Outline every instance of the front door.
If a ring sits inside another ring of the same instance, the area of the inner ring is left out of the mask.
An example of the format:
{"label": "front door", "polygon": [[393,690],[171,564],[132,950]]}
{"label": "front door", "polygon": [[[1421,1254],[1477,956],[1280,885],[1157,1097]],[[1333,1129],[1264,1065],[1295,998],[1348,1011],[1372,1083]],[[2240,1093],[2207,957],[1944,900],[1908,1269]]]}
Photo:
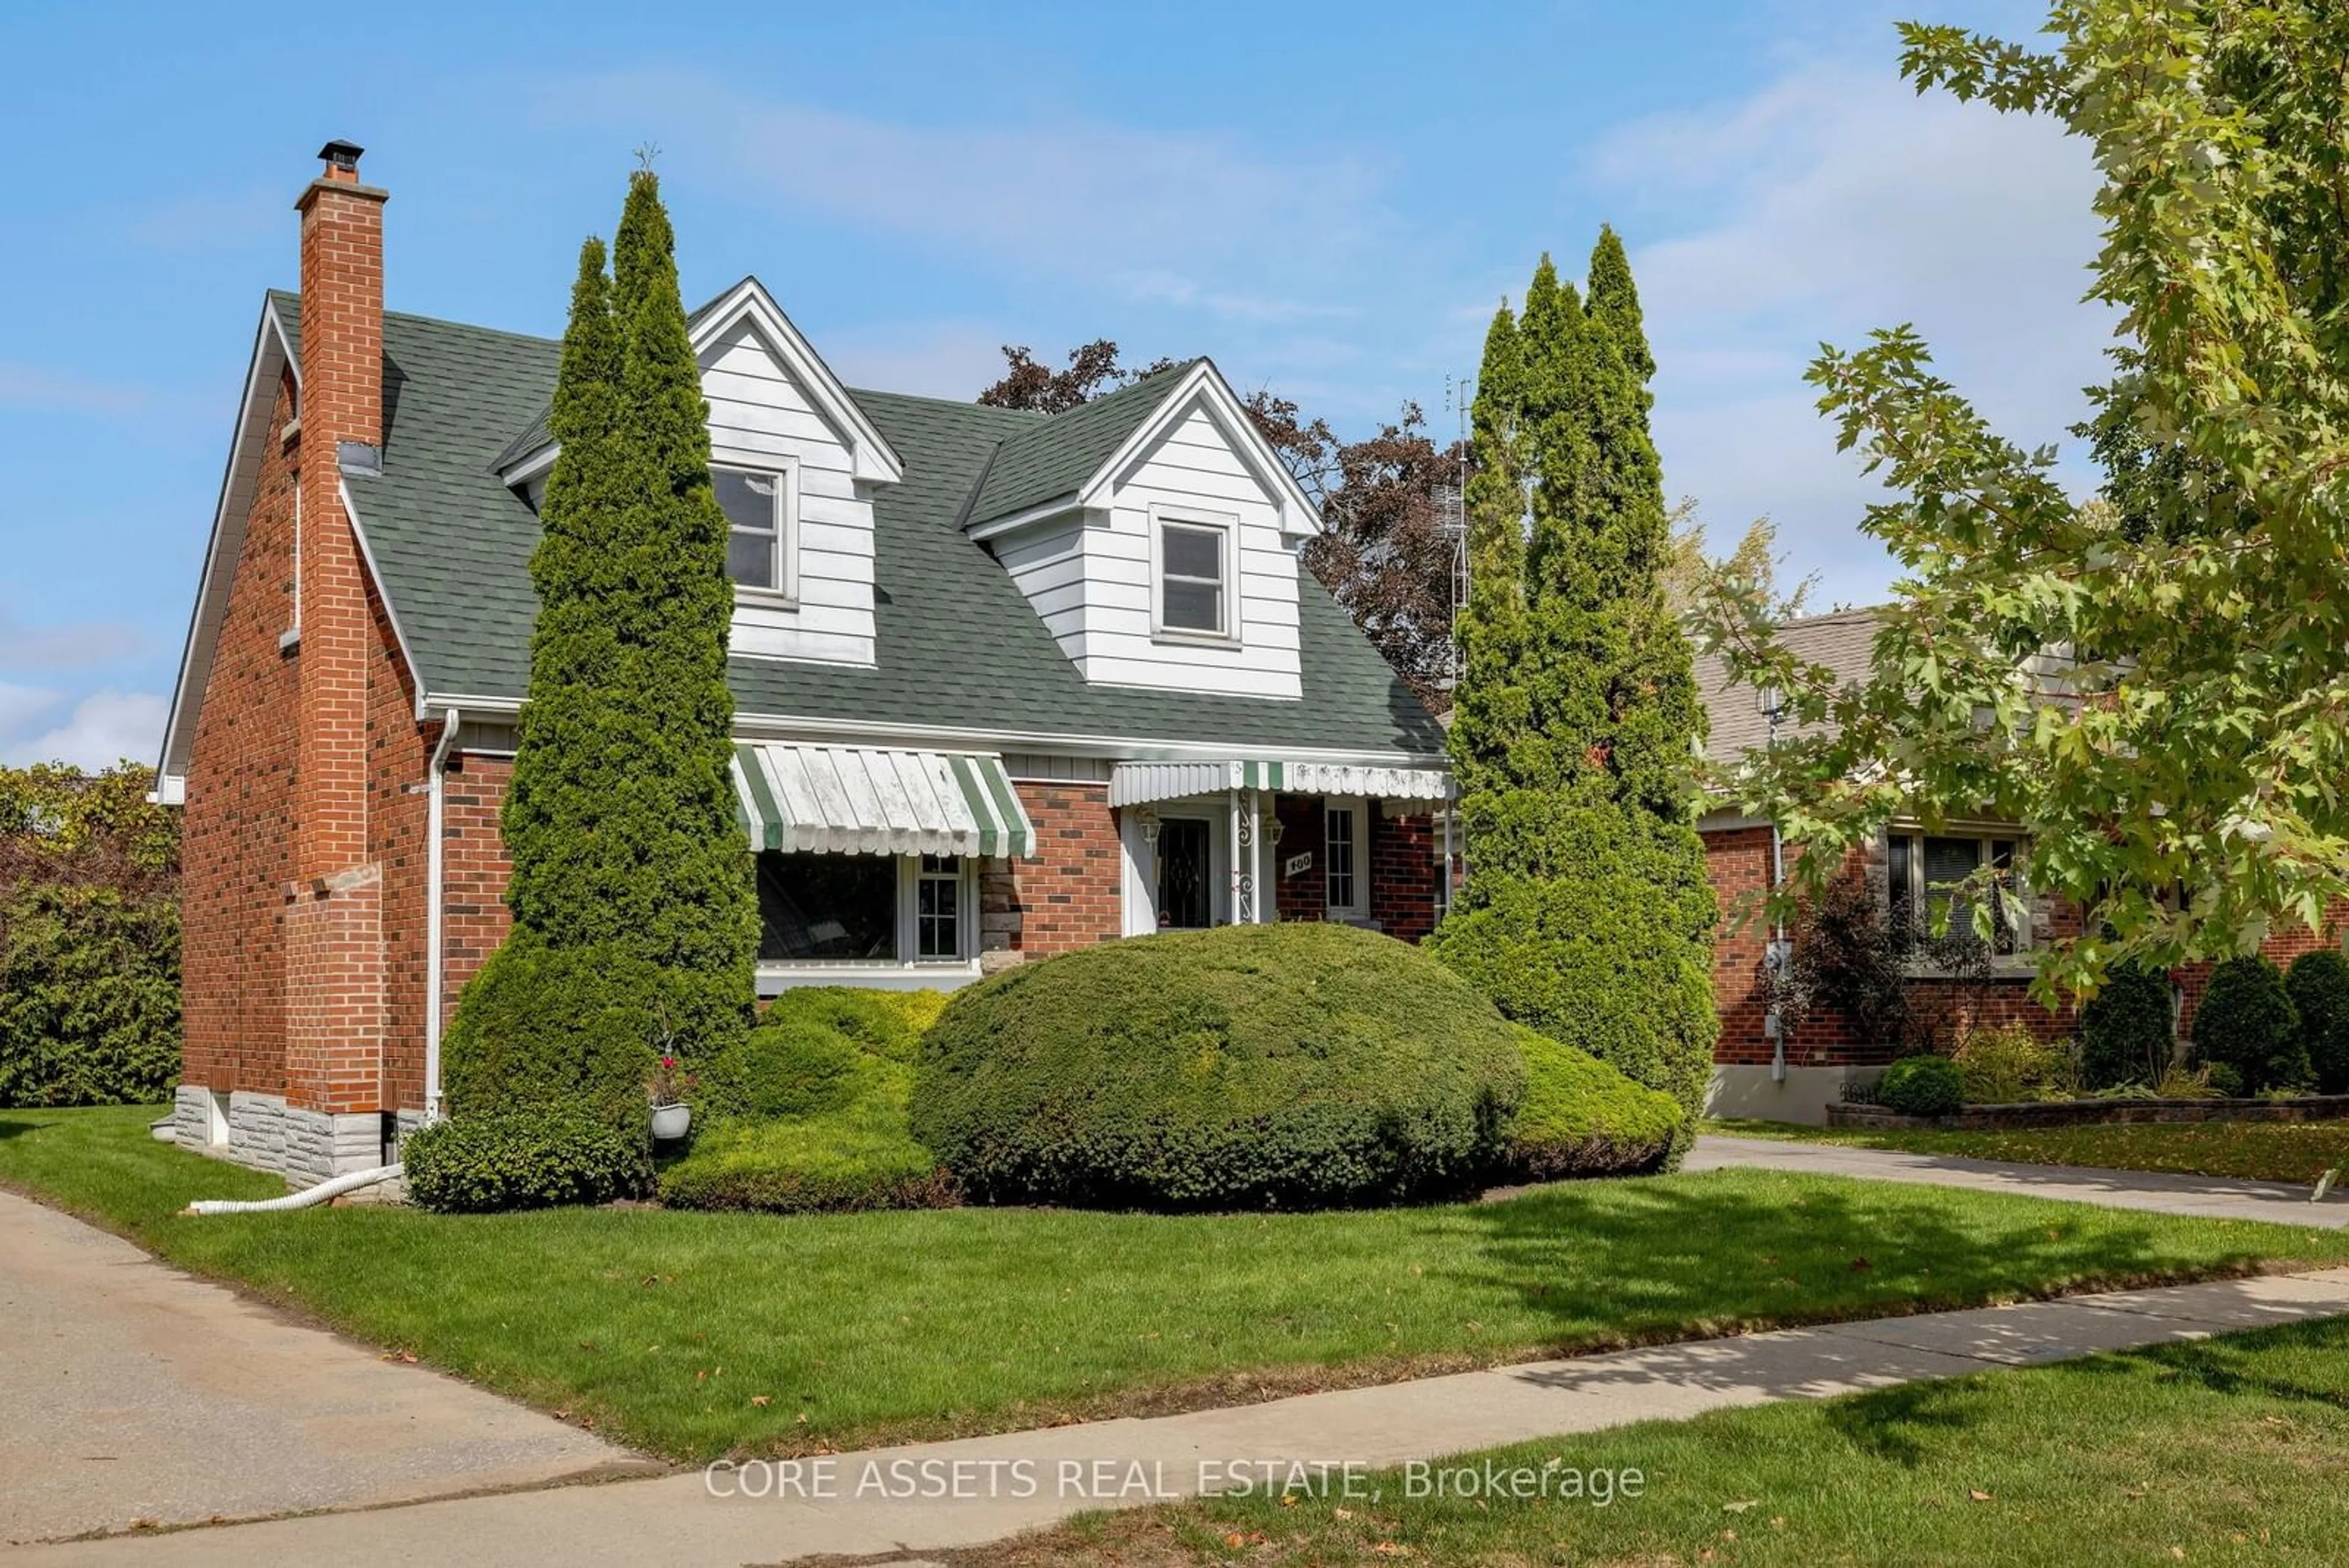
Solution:
{"label": "front door", "polygon": [[1212,924],[1211,842],[1209,823],[1199,818],[1167,817],[1160,825],[1156,845],[1156,909],[1160,929],[1203,929]]}

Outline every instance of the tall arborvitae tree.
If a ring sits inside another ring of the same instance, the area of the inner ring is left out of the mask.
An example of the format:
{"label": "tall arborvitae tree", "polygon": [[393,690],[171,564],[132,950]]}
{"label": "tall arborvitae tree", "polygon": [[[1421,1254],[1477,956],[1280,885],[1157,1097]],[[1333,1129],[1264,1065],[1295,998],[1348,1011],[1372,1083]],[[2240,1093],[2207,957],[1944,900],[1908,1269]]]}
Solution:
{"label": "tall arborvitae tree", "polygon": [[1471,598],[1462,630],[1466,662],[1450,739],[1467,837],[1468,883],[1434,942],[1439,954],[1490,993],[1505,1012],[1681,1098],[1692,1122],[1702,1103],[1717,1028],[1711,998],[1711,942],[1716,910],[1696,832],[1692,777],[1702,725],[1685,640],[1666,607],[1659,573],[1669,540],[1661,471],[1646,424],[1651,361],[1620,244],[1606,233],[1593,259],[1588,309],[1544,257],[1514,331],[1504,310],[1488,337],[1475,413]]}
{"label": "tall arborvitae tree", "polygon": [[561,950],[598,949],[655,964],[672,982],[660,1005],[681,1054],[706,1061],[739,1034],[750,1008],[759,922],[748,855],[729,774],[733,706],[724,674],[732,593],[725,564],[727,524],[710,487],[707,415],[675,273],[672,233],[651,173],[632,179],[607,282],[599,242],[585,246],[549,425],[561,448],[542,510],[543,540],[531,564],[540,605],[522,735],[504,815],[517,941]]}

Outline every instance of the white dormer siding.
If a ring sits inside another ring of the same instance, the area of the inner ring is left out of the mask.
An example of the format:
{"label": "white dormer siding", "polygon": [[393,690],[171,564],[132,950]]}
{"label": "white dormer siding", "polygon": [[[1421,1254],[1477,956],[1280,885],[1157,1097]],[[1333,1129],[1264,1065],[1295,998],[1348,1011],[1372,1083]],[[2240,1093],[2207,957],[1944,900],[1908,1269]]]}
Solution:
{"label": "white dormer siding", "polygon": [[709,404],[713,463],[734,468],[796,469],[795,569],[792,593],[738,588],[730,646],[737,655],[869,665],[874,662],[874,524],[871,501],[857,492],[851,444],[818,408],[754,320],[746,317],[700,352],[704,394]]}
{"label": "white dormer siding", "polygon": [[[1230,428],[1214,388],[1183,396],[1112,469],[1083,504],[1023,526],[993,541],[998,556],[1086,680],[1103,684],[1289,700],[1300,699],[1297,535],[1284,532],[1285,510],[1297,507],[1240,450],[1254,433]],[[1184,575],[1164,558],[1164,531],[1172,524],[1199,541],[1217,541],[1225,607],[1217,628],[1186,627],[1161,598],[1168,574]]]}

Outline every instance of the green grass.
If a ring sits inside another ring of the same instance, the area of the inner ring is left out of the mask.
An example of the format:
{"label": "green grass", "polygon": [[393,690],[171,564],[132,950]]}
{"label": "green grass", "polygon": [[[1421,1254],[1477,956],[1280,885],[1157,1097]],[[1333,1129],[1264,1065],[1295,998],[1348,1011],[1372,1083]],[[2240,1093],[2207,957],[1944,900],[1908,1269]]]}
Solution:
{"label": "green grass", "polygon": [[1726,1136],[1767,1137],[2026,1163],[2192,1174],[2312,1184],[2328,1168],[2349,1166],[2349,1121],[2297,1123],[2109,1124],[2055,1128],[1984,1131],[1934,1131],[1804,1127],[1772,1122],[1715,1120],[1700,1130]]}
{"label": "green grass", "polygon": [[1999,1195],[1752,1170],[1563,1184],[1500,1203],[1355,1212],[1186,1216],[983,1209],[783,1217],[636,1210],[571,1210],[466,1218],[366,1206],[259,1217],[177,1218],[191,1198],[270,1196],[281,1184],[148,1139],[145,1110],[0,1113],[0,1180],[110,1224],[171,1262],[299,1307],[376,1346],[398,1349],[675,1459],[814,1449],[1211,1404],[1626,1344],[2240,1272],[2271,1260],[2313,1266],[2349,1260],[2349,1237],[2291,1227],[2162,1217]]}
{"label": "green grass", "polygon": [[2073,1564],[2338,1564],[2349,1530],[2349,1322],[2336,1320],[1816,1402],[1779,1404],[1498,1449],[1495,1465],[1642,1473],[1641,1495],[1609,1502],[1405,1499],[1397,1475],[1370,1477],[1379,1500],[1299,1494],[1294,1502],[1227,1498],[1084,1520],[1024,1542],[939,1557],[962,1568],[1116,1563],[1135,1568],[1243,1563],[1260,1568],[1421,1562],[1454,1568],[1713,1563],[1758,1568],[1874,1564],[2069,1568]]}

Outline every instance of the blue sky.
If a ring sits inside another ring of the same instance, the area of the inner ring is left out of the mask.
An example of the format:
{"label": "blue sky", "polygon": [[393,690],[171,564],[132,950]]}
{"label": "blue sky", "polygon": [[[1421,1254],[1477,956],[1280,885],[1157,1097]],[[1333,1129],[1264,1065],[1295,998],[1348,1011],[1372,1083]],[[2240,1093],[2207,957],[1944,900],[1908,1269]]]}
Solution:
{"label": "blue sky", "polygon": [[2098,368],[2106,324],[2076,301],[2095,244],[2087,158],[2047,126],[1915,97],[1895,79],[1893,19],[1911,14],[2025,36],[2044,7],[1980,0],[1663,0],[1462,7],[1460,18],[1399,5],[708,5],[663,8],[583,0],[559,7],[426,5],[329,12],[236,6],[12,6],[0,16],[0,190],[6,192],[0,318],[0,760],[151,758],[180,652],[262,289],[295,282],[294,201],[330,136],[365,144],[367,178],[388,188],[388,290],[392,308],[554,334],[581,235],[609,231],[636,147],[657,145],[689,304],[755,271],[850,383],[966,397],[992,378],[1007,341],[1050,354],[1108,335],[1136,358],[1208,352],[1243,391],[1268,385],[1356,433],[1414,399],[1445,429],[1447,382],[1472,373],[1486,317],[1547,247],[1577,272],[1602,220],[1630,244],[1660,362],[1656,429],[1671,494],[1692,496],[1721,543],[1764,512],[1832,598],[1866,602],[1890,580],[1889,563],[1854,527],[1873,490],[1837,455],[1798,378],[1816,344],[1914,319],[1955,379],[2020,440],[2061,441]]}

